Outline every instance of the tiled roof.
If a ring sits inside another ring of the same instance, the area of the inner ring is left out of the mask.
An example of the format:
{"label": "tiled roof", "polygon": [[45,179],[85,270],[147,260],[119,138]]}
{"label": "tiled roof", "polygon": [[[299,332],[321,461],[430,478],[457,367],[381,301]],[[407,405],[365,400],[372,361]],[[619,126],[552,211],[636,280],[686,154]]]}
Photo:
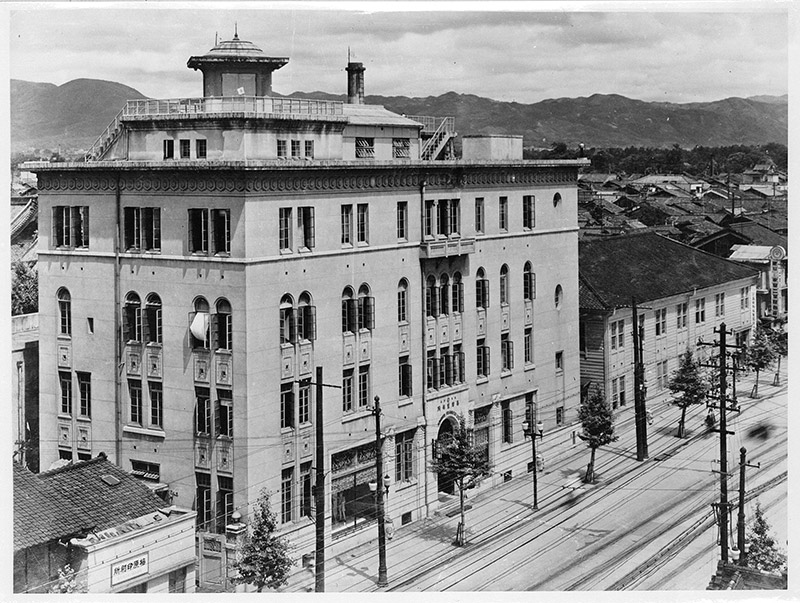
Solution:
{"label": "tiled roof", "polygon": [[780,245],[788,250],[788,237],[777,233],[759,223],[748,221],[737,222],[729,225],[730,229],[744,236],[754,245],[760,245],[771,246]]}
{"label": "tiled roof", "polygon": [[388,110],[384,107],[380,105],[358,104],[353,104],[343,103],[343,113],[348,119],[348,123],[352,125],[380,125],[399,126],[422,127],[420,123]]}
{"label": "tiled roof", "polygon": [[591,288],[603,304],[609,307],[630,305],[632,295],[636,296],[638,302],[652,301],[745,278],[757,276],[755,270],[704,252],[652,232],[645,232],[621,236],[591,239],[583,238],[579,245],[579,274]]}
{"label": "tiled roof", "polygon": [[[88,461],[77,462],[58,469],[38,474],[33,474],[15,464],[14,471],[14,550],[16,551],[59,538],[115,526],[129,520],[163,508],[167,505],[142,483],[101,455]],[[110,476],[109,483],[103,480],[104,476]]]}

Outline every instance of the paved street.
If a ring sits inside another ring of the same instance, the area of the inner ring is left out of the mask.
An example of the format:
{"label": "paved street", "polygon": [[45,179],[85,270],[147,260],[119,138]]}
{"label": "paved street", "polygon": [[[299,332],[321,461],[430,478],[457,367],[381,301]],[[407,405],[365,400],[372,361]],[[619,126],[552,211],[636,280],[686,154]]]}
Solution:
{"label": "paved street", "polygon": [[[705,407],[692,408],[687,415],[688,438],[680,440],[674,436],[679,412],[662,398],[647,401],[655,421],[649,428],[649,460],[636,462],[634,424],[630,417],[618,424],[619,441],[597,452],[597,484],[572,489],[571,475],[584,470],[590,454],[584,444],[548,450],[546,437],[543,446],[552,463],[539,478],[539,511],[531,510],[531,479],[527,476],[475,495],[467,518],[469,543],[462,549],[452,545],[458,518],[443,513],[400,529],[387,545],[390,590],[472,591],[655,590],[703,590],[708,584],[719,554],[710,503],[719,499],[718,435],[704,431]],[[754,376],[747,376],[738,383],[741,412],[729,415],[728,429],[736,433],[728,438],[729,501],[738,502],[739,448],[746,446],[749,462],[761,463],[761,469],[747,469],[747,492],[764,487],[758,498],[781,544],[786,548],[787,390],[785,369],[780,387],[771,386],[774,371],[761,376],[759,400],[747,398]],[[327,561],[326,591],[376,591],[377,544],[375,540]],[[295,577],[286,590],[313,591],[313,576],[309,570]],[[751,514],[756,505],[747,498],[746,513]],[[750,434],[755,426],[767,426],[760,433]],[[736,512],[730,522],[735,540]]]}

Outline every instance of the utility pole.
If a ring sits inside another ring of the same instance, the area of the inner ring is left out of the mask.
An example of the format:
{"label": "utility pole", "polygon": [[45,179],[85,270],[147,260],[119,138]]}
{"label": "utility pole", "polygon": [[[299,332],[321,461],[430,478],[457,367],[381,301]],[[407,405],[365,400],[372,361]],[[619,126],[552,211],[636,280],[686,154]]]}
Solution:
{"label": "utility pole", "polygon": [[386,556],[386,540],[384,516],[384,495],[382,443],[380,425],[380,418],[381,414],[380,403],[380,398],[376,395],[374,398],[375,405],[372,411],[375,417],[376,441],[376,500],[378,519],[378,534],[379,556],[378,580],[377,585],[381,587],[388,585]]}
{"label": "utility pole", "polygon": [[325,478],[324,463],[325,459],[323,435],[323,367],[316,367],[316,406],[315,419],[316,423],[315,430],[316,468],[315,491],[315,525],[316,539],[315,562],[315,592],[325,592]]}
{"label": "utility pole", "polygon": [[[727,430],[727,410],[740,412],[735,399],[727,398],[727,383],[728,359],[731,355],[728,351],[728,347],[739,348],[739,346],[727,346],[727,336],[730,332],[726,330],[726,326],[724,322],[714,332],[719,334],[719,344],[707,344],[700,341],[699,345],[719,346],[719,356],[718,365],[701,364],[701,366],[719,369],[719,380],[717,400],[718,404],[708,404],[708,408],[718,408],[720,412],[719,430],[714,430],[720,432],[720,487],[719,514],[721,558],[723,562],[728,563],[728,515],[730,507],[728,500],[727,483],[729,477],[727,462],[727,436],[736,433]],[[733,406],[729,408],[727,402],[732,402]]]}
{"label": "utility pole", "polygon": [[637,460],[642,461],[648,458],[647,429],[645,395],[643,372],[643,355],[642,350],[643,330],[640,326],[635,296],[632,296],[633,336],[634,360],[634,392],[635,422],[637,446]]}
{"label": "utility pole", "polygon": [[737,531],[739,554],[739,565],[743,566],[747,565],[745,542],[745,514],[744,510],[745,496],[745,471],[746,467],[756,468],[760,468],[760,464],[748,464],[746,461],[746,447],[740,448],[740,472],[739,495],[739,506]]}

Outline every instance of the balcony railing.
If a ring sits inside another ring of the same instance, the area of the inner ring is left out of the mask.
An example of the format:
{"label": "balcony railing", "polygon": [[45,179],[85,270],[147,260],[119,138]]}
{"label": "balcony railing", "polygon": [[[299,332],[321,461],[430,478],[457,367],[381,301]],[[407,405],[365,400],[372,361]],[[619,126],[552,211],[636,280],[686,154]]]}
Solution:
{"label": "balcony railing", "polygon": [[316,116],[320,115],[339,116],[343,115],[343,103],[339,101],[261,97],[238,96],[234,97],[184,98],[180,99],[150,99],[128,100],[121,117],[150,116],[198,116],[231,113],[242,113],[250,115],[290,114]]}
{"label": "balcony railing", "polygon": [[452,239],[428,241],[422,241],[420,248],[420,258],[425,259],[447,257],[451,257],[474,253],[475,249],[475,238],[459,238],[457,239]]}

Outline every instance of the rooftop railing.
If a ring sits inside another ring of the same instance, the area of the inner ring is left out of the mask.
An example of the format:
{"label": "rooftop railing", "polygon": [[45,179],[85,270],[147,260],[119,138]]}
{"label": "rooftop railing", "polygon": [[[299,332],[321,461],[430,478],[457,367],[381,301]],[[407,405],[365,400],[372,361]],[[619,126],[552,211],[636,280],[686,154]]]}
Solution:
{"label": "rooftop railing", "polygon": [[343,115],[343,102],[335,101],[265,97],[235,96],[237,97],[210,97],[171,99],[150,99],[128,100],[123,112],[123,117],[180,115],[195,116],[210,115],[227,113],[264,114],[336,115]]}

